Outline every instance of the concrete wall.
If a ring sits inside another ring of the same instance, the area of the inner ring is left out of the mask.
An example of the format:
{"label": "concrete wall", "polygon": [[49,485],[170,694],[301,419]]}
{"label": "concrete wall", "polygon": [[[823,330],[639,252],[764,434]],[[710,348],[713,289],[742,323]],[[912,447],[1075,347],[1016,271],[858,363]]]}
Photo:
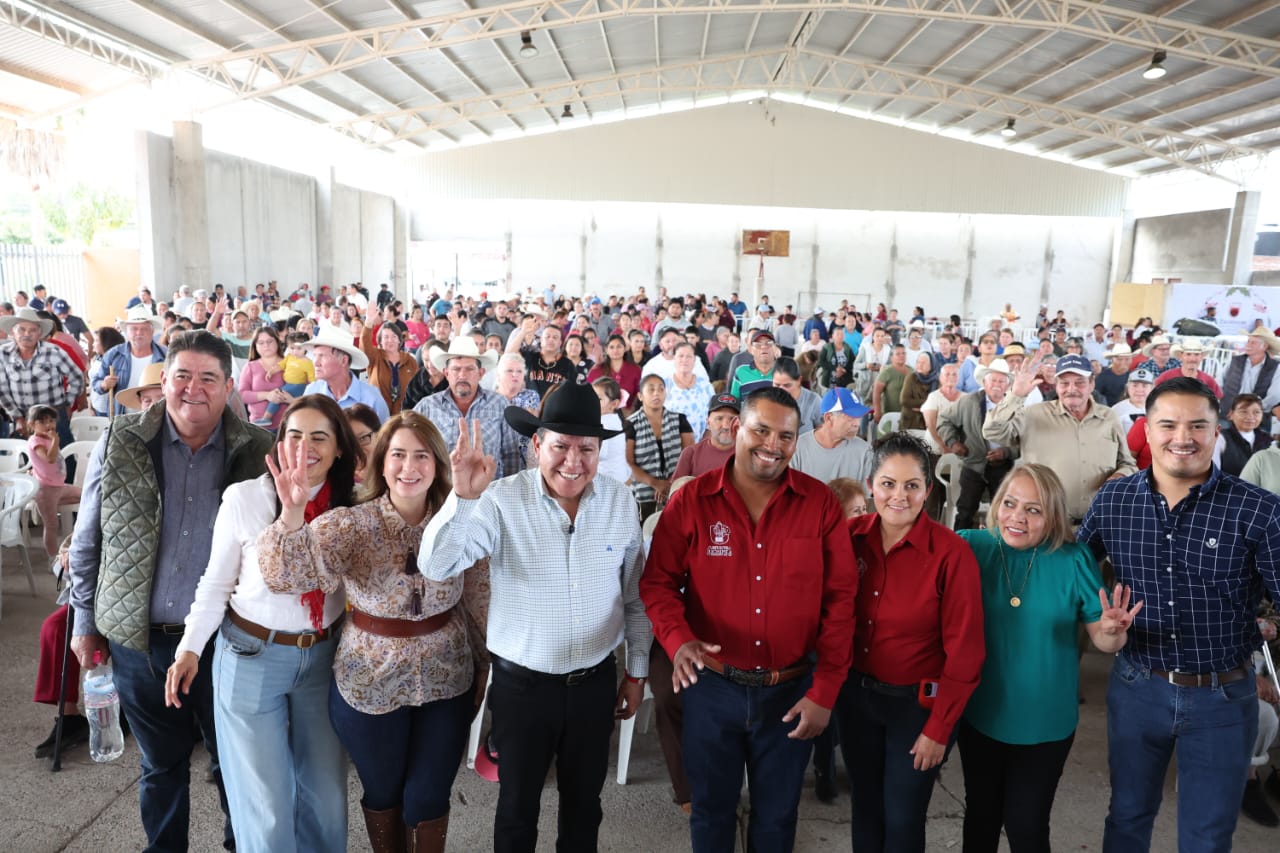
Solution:
{"label": "concrete wall", "polygon": [[396,252],[396,204],[392,198],[335,184],[329,175],[323,184],[317,178],[207,149],[196,154],[203,157],[209,254],[209,282],[197,282],[186,276],[179,223],[184,201],[175,175],[173,139],[155,134],[139,132],[136,149],[138,158],[138,210],[141,253],[141,280],[155,285],[158,297],[167,298],[183,282],[199,288],[219,281],[231,288],[275,279],[286,289],[302,282],[321,284],[392,281]]}
{"label": "concrete wall", "polygon": [[[415,210],[411,240],[445,242],[470,241],[509,246],[510,290],[541,289],[553,281],[561,293],[633,293],[643,284],[652,294],[661,285],[673,293],[753,294],[759,258],[740,254],[741,231],[745,229],[790,229],[790,258],[765,258],[765,290],[774,304],[793,304],[802,310],[848,298],[863,306],[883,301],[905,312],[919,303],[931,314],[993,315],[1008,302],[1029,319],[1043,300],[1077,322],[1094,321],[1105,311],[1117,222],[1109,218],[1010,216],[970,214],[815,210],[706,205],[457,200]],[[436,284],[414,279],[417,286]]]}
{"label": "concrete wall", "polygon": [[418,198],[537,199],[695,203],[859,210],[897,210],[1073,216],[1119,216],[1124,207],[1128,184],[1122,177],[1018,153],[793,104],[770,102],[767,117],[763,106],[740,103],[593,126],[406,158],[405,176]]}
{"label": "concrete wall", "polygon": [[1132,269],[1130,280],[1137,282],[1149,281],[1155,277],[1178,277],[1190,282],[1223,283],[1227,256],[1227,242],[1231,227],[1232,209],[1221,209],[1137,219],[1134,226]]}

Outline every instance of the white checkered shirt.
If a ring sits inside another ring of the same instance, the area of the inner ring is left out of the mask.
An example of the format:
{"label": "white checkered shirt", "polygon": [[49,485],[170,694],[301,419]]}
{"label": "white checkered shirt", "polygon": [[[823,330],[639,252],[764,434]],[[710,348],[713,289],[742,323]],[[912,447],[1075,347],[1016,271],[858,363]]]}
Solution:
{"label": "white checkered shirt", "polygon": [[418,565],[425,576],[439,582],[463,572],[483,556],[490,556],[491,597],[487,638],[490,651],[527,669],[550,674],[566,673],[598,664],[626,638],[628,674],[635,677],[646,676],[653,633],[637,588],[645,559],[635,502],[626,486],[608,477],[596,476],[583,495],[574,522],[546,491],[539,469],[531,469],[493,482],[478,500],[462,500],[452,494],[424,531]]}

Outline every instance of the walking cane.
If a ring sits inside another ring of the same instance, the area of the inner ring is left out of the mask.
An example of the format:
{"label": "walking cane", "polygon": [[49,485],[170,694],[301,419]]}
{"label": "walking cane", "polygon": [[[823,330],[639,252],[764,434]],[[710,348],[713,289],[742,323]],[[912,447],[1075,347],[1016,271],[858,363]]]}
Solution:
{"label": "walking cane", "polygon": [[[109,421],[114,418],[115,412],[115,403],[114,403],[116,387],[113,385],[108,394],[108,415]],[[109,376],[115,377],[114,366],[109,367]]]}
{"label": "walking cane", "polygon": [[[67,603],[68,608],[62,660],[62,667],[59,693],[58,712],[51,770],[55,772],[61,771],[61,755],[63,728],[65,714],[68,673],[68,667],[75,616],[74,609]],[[66,571],[65,567],[60,570],[60,578],[65,577]]]}

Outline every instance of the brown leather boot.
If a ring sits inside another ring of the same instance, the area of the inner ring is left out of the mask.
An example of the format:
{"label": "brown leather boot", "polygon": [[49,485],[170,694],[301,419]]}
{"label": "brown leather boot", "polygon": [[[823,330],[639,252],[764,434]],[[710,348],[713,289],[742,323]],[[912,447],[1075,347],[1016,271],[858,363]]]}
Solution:
{"label": "brown leather boot", "polygon": [[406,827],[407,853],[444,853],[449,819],[447,815],[433,820],[419,822],[415,827]]}
{"label": "brown leather boot", "polygon": [[373,853],[407,853],[405,836],[406,830],[402,817],[402,810],[398,808],[374,811],[361,804],[366,827]]}

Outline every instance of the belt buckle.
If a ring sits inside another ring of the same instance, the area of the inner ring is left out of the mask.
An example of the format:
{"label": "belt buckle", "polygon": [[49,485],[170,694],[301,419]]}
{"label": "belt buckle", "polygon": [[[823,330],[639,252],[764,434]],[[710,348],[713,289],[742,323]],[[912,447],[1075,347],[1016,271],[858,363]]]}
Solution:
{"label": "belt buckle", "polygon": [[748,671],[735,669],[734,672],[742,685],[753,688],[757,688],[767,686],[767,680],[770,672],[763,670],[758,670]]}
{"label": "belt buckle", "polygon": [[318,634],[312,633],[297,634],[296,641],[296,646],[300,649],[309,649],[317,642]]}
{"label": "belt buckle", "polygon": [[565,682],[566,686],[574,686],[587,678],[591,674],[590,671],[581,670],[571,672],[566,675]]}

